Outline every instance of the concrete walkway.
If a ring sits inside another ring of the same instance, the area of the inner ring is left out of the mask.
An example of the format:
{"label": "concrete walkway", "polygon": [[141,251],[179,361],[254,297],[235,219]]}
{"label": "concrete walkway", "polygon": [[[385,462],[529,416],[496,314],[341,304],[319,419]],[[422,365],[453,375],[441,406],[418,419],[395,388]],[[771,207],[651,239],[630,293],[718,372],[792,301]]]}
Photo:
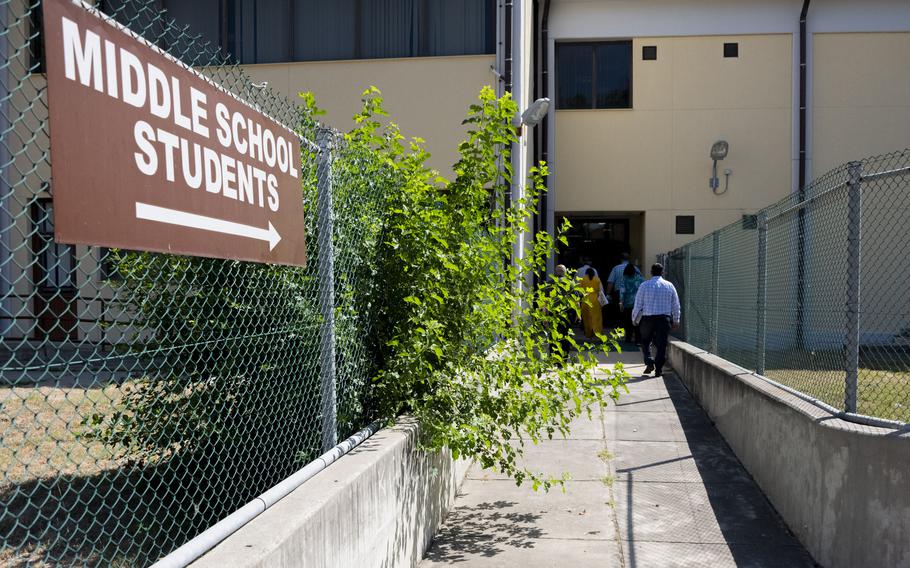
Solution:
{"label": "concrete walkway", "polygon": [[573,476],[565,492],[536,493],[488,470],[470,469],[453,509],[420,566],[512,567],[579,566],[618,567],[811,567],[815,564],[791,534],[684,386],[672,372],[661,378],[640,377],[643,369],[635,352],[613,356],[624,361],[632,378],[628,393],[589,420],[578,421],[569,440],[554,440],[527,448],[525,461],[532,469],[559,474],[566,470]]}

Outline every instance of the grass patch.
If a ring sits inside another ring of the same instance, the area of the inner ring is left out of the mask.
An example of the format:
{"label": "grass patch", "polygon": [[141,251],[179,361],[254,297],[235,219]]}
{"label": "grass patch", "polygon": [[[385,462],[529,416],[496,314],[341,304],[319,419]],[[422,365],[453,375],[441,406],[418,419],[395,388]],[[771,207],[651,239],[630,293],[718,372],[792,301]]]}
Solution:
{"label": "grass patch", "polygon": [[[891,371],[862,368],[859,370],[857,404],[858,413],[871,416],[906,422],[910,422],[910,372],[902,371]],[[844,404],[845,372],[838,370],[769,369],[764,374],[769,378],[816,398],[836,408],[843,408]]]}
{"label": "grass patch", "polygon": [[84,418],[96,413],[108,414],[116,408],[123,396],[122,384],[93,388],[21,387],[0,387],[0,502],[0,531],[3,535],[4,548],[0,552],[0,565],[13,567],[38,566],[54,566],[59,564],[124,566],[135,565],[134,559],[119,557],[114,549],[119,541],[128,540],[129,520],[112,515],[112,511],[123,513],[131,508],[140,481],[121,471],[125,468],[102,442],[90,442],[80,436]]}
{"label": "grass patch", "polygon": [[118,467],[109,449],[99,442],[89,443],[78,435],[84,430],[82,420],[95,413],[109,414],[119,403],[123,394],[123,385],[109,385],[102,388],[10,387],[0,389],[0,473],[0,490],[12,484],[21,484],[37,479],[71,475],[87,476]]}
{"label": "grass patch", "polygon": [[[857,405],[857,410],[861,414],[910,423],[910,347],[899,345],[861,346],[860,351]],[[767,351],[765,376],[824,402],[838,409],[844,409],[845,372],[843,368],[844,356],[843,350],[812,350],[789,349]],[[756,368],[756,353],[748,349],[722,348],[718,354],[725,359],[750,370]]]}
{"label": "grass patch", "polygon": [[608,487],[612,487],[615,481],[615,477],[611,474],[607,474],[602,477],[601,480],[604,485]]}

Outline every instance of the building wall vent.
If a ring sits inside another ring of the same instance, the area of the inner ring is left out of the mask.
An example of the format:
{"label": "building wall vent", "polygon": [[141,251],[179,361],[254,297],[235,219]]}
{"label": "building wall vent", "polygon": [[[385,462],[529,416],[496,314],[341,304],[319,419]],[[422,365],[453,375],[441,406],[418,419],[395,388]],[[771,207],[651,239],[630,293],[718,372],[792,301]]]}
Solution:
{"label": "building wall vent", "polygon": [[695,234],[695,219],[694,215],[678,215],[676,218],[676,234]]}

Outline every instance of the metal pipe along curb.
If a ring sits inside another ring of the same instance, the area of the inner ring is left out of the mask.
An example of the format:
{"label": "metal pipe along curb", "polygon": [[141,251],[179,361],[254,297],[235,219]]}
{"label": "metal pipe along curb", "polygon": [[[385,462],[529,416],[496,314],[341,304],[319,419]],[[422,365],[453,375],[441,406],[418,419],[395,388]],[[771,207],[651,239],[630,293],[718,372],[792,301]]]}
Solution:
{"label": "metal pipe along curb", "polygon": [[375,433],[380,428],[380,421],[371,424],[337,445],[315,460],[262,494],[155,563],[151,568],[183,568],[197,559],[266,510],[337,460],[355,448]]}

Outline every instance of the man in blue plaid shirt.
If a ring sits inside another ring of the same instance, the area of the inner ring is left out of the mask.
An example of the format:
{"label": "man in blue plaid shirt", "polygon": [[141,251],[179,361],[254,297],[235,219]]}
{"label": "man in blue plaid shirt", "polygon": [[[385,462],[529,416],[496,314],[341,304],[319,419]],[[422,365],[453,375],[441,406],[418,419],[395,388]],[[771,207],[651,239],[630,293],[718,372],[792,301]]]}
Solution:
{"label": "man in blue plaid shirt", "polygon": [[[633,322],[640,327],[641,346],[646,366],[645,374],[655,371],[654,377],[660,377],[666,360],[666,353],[669,333],[670,329],[676,330],[679,326],[681,308],[677,292],[673,284],[662,278],[663,266],[656,262],[651,268],[652,278],[641,285],[636,296],[632,317]],[[651,352],[652,342],[656,350],[656,356],[652,359]]]}

